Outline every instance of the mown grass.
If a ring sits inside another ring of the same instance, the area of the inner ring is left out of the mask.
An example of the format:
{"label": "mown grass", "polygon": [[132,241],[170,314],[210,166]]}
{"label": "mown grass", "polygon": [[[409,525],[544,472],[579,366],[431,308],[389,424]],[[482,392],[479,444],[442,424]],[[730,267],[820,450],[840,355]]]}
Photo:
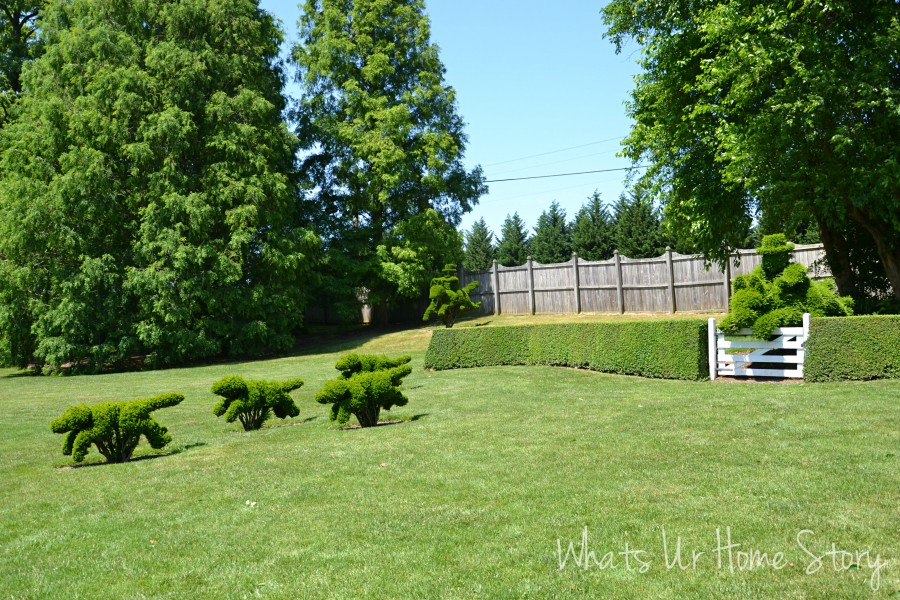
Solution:
{"label": "mown grass", "polygon": [[[827,598],[898,597],[899,593],[900,382],[760,385],[648,380],[567,369],[511,367],[432,372],[421,369],[428,330],[338,339],[294,357],[162,371],[83,377],[22,377],[5,371],[0,387],[0,598]],[[124,464],[70,468],[48,423],[72,403],[149,396],[170,389],[187,394],[183,404],[155,415],[175,436],[166,456]],[[415,369],[404,385],[411,402],[384,415],[407,422],[364,430],[336,430],[327,419],[327,408],[311,400],[341,352],[351,350],[412,354]],[[301,416],[248,434],[212,416],[211,382],[228,373],[265,378],[303,377],[308,383],[296,393]],[[728,526],[739,550],[783,551],[790,566],[733,572],[716,564],[716,528],[724,535]],[[609,568],[560,566],[556,542],[578,549],[585,526],[598,562],[609,551],[643,550],[647,571],[628,570],[620,554]],[[827,557],[818,573],[804,573],[813,560],[798,547],[796,537],[801,530],[813,530],[804,540],[813,552],[868,550],[892,562],[878,570],[878,591],[866,560],[836,571]],[[666,567],[661,530],[666,530],[670,560],[676,538],[681,536],[683,560],[702,550],[696,568]]]}

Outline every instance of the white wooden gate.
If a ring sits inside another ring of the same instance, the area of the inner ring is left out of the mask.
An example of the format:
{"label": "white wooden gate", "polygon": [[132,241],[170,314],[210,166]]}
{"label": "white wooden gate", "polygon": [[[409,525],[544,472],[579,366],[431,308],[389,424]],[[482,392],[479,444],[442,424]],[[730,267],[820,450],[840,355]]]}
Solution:
{"label": "white wooden gate", "polygon": [[[717,328],[715,318],[709,319],[709,365],[710,379],[714,380],[718,376],[734,376],[796,378],[803,378],[803,367],[806,342],[809,336],[810,315],[807,313],[803,315],[803,327],[777,328],[774,333],[777,337],[770,341],[753,339],[736,341],[726,340],[726,334]],[[748,336],[753,334],[751,330],[745,329],[734,335]],[[733,353],[732,349],[753,349],[747,353]],[[763,367],[753,367],[761,363],[769,366]],[[784,365],[780,369],[776,365]]]}

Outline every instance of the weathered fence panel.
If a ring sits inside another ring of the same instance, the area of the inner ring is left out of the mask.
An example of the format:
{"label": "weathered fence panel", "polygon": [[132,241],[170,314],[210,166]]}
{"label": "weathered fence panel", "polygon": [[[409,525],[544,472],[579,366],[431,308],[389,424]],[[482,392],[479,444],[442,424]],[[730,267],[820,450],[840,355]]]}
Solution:
{"label": "weathered fence panel", "polygon": [[[590,312],[609,313],[632,312],[667,313],[676,312],[723,312],[727,310],[732,277],[750,272],[762,262],[754,250],[736,250],[724,273],[716,264],[708,267],[701,255],[683,255],[668,251],[662,257],[647,259],[633,259],[616,254],[613,259],[605,261],[588,261],[575,257],[565,263],[541,264],[530,260],[524,265],[512,267],[495,266],[490,270],[478,272],[461,271],[460,283],[480,282],[471,299],[482,302],[480,314],[513,314]],[[795,246],[794,260],[808,266],[811,278],[830,277],[821,244]]]}

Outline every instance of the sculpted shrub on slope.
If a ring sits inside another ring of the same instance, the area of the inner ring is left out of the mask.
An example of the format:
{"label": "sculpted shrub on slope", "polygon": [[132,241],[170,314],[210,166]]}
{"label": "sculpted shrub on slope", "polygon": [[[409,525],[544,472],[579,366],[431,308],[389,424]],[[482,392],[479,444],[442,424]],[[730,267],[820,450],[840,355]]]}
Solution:
{"label": "sculpted shrub on slope", "polygon": [[807,312],[814,316],[846,316],[852,314],[852,299],[838,296],[832,282],[810,280],[805,265],[789,262],[794,245],[788,242],[783,234],[765,236],[761,245],[756,251],[762,256],[762,264],[747,275],[737,276],[734,281],[729,315],[720,323],[723,331],[736,332],[744,328],[752,328],[754,336],[764,339],[770,337],[776,328],[802,325],[802,315]]}
{"label": "sculpted shrub on slope", "polygon": [[172,439],[166,428],[157,423],[149,414],[154,411],[179,404],[185,397],[180,393],[166,393],[147,399],[119,402],[105,402],[93,406],[79,405],[69,407],[63,415],[51,423],[51,430],[55,433],[66,434],[63,444],[63,454],[72,456],[75,462],[82,462],[93,443],[99,451],[110,463],[129,462],[142,434],[153,449],[163,449]]}
{"label": "sculpted shrub on slope", "polygon": [[351,415],[355,415],[363,428],[377,425],[381,409],[388,410],[394,406],[405,406],[409,400],[399,389],[402,379],[413,371],[408,364],[411,360],[410,356],[403,356],[393,359],[383,356],[350,354],[341,358],[334,367],[342,373],[338,378],[327,383],[316,395],[316,401],[322,404],[332,404],[330,419],[344,425]]}
{"label": "sculpted shrub on slope", "polygon": [[213,408],[213,414],[225,417],[226,422],[240,421],[245,431],[260,429],[272,414],[281,419],[298,416],[299,410],[289,393],[303,386],[303,380],[297,379],[281,382],[258,380],[248,380],[234,376],[227,376],[215,383],[210,391],[224,398]]}

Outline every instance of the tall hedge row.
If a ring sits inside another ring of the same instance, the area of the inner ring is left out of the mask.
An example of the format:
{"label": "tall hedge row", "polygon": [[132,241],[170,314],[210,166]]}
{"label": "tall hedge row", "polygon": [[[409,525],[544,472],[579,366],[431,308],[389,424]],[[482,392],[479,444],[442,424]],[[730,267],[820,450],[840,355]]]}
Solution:
{"label": "tall hedge row", "polygon": [[900,378],[900,316],[894,315],[821,318],[811,319],[810,336],[806,346],[804,373],[805,380],[811,382],[846,380],[863,380],[879,378]]}
{"label": "tall hedge row", "polygon": [[425,367],[440,370],[445,369],[503,365],[547,365],[585,368],[597,371],[657,378],[697,380],[707,377],[707,322],[703,320],[684,320],[581,323],[486,327],[435,330],[425,357]]}

